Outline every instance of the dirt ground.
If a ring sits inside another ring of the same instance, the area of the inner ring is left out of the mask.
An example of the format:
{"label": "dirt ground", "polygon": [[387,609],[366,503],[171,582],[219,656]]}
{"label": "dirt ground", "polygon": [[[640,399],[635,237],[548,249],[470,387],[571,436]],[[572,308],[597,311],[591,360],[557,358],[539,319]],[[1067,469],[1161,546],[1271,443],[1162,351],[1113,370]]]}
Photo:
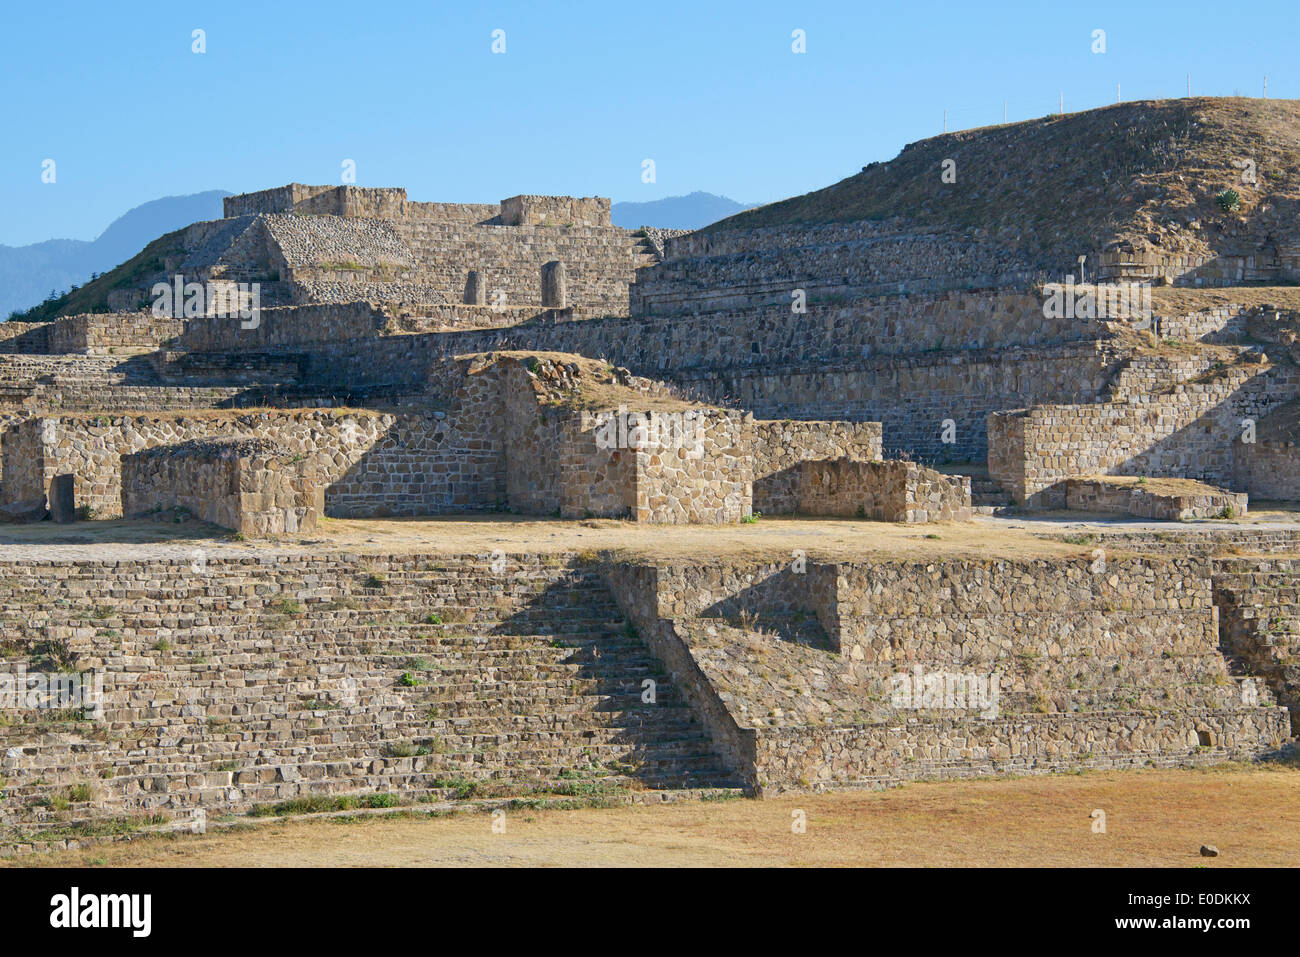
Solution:
{"label": "dirt ground", "polygon": [[[165,836],[26,859],[18,863],[40,866],[644,866],[656,867],[707,866],[1039,866],[1062,867],[1121,866],[1300,866],[1300,768],[1272,765],[1194,770],[1140,771],[919,783],[883,792],[855,792],[577,810],[511,811],[505,817],[505,833],[493,833],[491,815],[475,812],[440,818],[416,817],[297,821],[198,835]],[[1093,833],[1094,810],[1105,812],[1105,833]],[[794,812],[806,815],[806,832],[793,833]],[[1222,856],[1201,858],[1201,844],[1217,845]]]}
{"label": "dirt ground", "polygon": [[60,525],[48,522],[3,527],[0,531],[0,559],[115,560],[176,557],[191,560],[195,548],[210,556],[231,557],[268,553],[295,554],[318,552],[464,554],[494,550],[531,553],[584,552],[657,558],[788,558],[794,548],[804,551],[809,558],[826,560],[992,558],[1086,556],[1090,549],[1037,537],[1046,534],[1091,530],[1107,532],[1218,530],[1240,527],[1298,527],[1300,515],[1293,506],[1253,502],[1251,513],[1233,521],[1156,522],[1084,513],[1040,512],[1022,516],[978,517],[973,522],[914,525],[845,519],[761,518],[751,524],[658,526],[613,520],[566,521],[510,515],[406,519],[325,519],[311,539],[238,542],[222,529],[198,521],[172,522],[112,520]]}

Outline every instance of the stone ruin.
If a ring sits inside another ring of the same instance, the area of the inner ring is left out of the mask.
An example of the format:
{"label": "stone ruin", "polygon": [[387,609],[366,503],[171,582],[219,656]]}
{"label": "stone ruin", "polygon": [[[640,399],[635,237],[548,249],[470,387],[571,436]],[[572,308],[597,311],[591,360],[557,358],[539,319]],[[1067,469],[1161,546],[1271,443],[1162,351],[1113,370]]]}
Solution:
{"label": "stone ruin", "polygon": [[[225,816],[328,797],[340,808],[516,793],[563,795],[571,777],[674,794],[879,786],[920,777],[1194,764],[1261,757],[1287,747],[1300,707],[1297,529],[1240,525],[1249,500],[1300,500],[1294,305],[1161,300],[1140,317],[1047,317],[1043,276],[998,250],[875,221],[716,230],[675,236],[611,226],[608,199],[521,195],[483,206],[408,201],[404,190],[291,185],[225,199],[225,218],[173,232],[89,287],[96,311],[0,327],[0,509],[15,524],[51,518],[70,529],[185,518],[238,535],[252,550],[178,558],[145,550],[126,557],[0,554],[0,603],[7,663],[99,674],[105,689],[97,705],[52,721],[24,705],[5,728],[3,826],[20,851],[84,841],[107,818],[163,828],[197,809]],[[991,553],[989,559],[815,556],[793,532],[782,557],[497,554],[491,547],[451,557],[410,550],[363,556],[328,547],[329,522],[511,514],[555,521],[618,520],[636,526],[757,523],[769,518],[933,524],[932,537],[1058,509],[1197,525],[1116,533],[1098,525],[1078,554]],[[161,288],[203,292],[174,315],[155,315]]]}

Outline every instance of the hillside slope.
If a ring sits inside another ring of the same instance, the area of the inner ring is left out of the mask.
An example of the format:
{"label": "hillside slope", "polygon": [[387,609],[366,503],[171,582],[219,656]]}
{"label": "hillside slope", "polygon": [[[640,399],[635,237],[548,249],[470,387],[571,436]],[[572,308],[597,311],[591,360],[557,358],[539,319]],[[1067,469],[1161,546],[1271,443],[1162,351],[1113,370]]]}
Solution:
{"label": "hillside slope", "polygon": [[[1246,246],[1296,239],[1300,196],[1300,100],[1190,98],[1126,103],[1083,112],[942,135],[907,145],[893,161],[872,164],[830,187],[737,214],[706,228],[706,232],[740,228],[900,217],[916,225],[964,232],[974,230],[1047,266],[1070,263],[1076,255],[1122,241],[1170,253],[1221,251],[1225,245]],[[1231,213],[1221,208],[1215,196],[1228,187],[1240,194],[1240,209]],[[955,183],[941,182],[944,160],[955,160]],[[1256,183],[1243,182],[1243,160],[1254,161]]]}
{"label": "hillside slope", "polygon": [[165,197],[139,205],[116,219],[94,241],[57,239],[20,247],[0,246],[0,318],[8,317],[10,312],[38,306],[51,291],[63,292],[75,283],[84,285],[94,273],[102,273],[124,263],[161,235],[194,222],[222,217],[222,197],[230,194],[223,190],[212,190],[191,195]]}

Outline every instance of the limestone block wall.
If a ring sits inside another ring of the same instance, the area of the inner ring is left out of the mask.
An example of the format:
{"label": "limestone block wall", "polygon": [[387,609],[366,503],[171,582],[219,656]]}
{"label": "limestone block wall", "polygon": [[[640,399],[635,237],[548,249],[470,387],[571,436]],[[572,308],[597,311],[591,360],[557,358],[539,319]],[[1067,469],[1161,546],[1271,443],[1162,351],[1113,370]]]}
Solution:
{"label": "limestone block wall", "polygon": [[609,198],[526,195],[518,195],[503,200],[500,205],[500,224],[506,226],[562,226],[569,225],[592,226],[611,226],[611,202]]}
{"label": "limestone block wall", "polygon": [[[660,524],[737,522],[751,513],[753,474],[744,413],[729,410],[699,409],[683,443],[663,443],[633,450],[636,465],[635,490],[635,517],[637,521]],[[661,434],[668,430],[652,422],[662,414],[652,412],[650,428]]]}
{"label": "limestone block wall", "polygon": [[442,412],[390,414],[358,410],[324,409],[187,414],[38,416],[3,435],[5,470],[4,495],[11,502],[44,498],[56,474],[74,474],[77,505],[91,507],[97,519],[122,516],[122,457],[150,448],[193,440],[246,435],[278,443],[316,469],[324,489],[327,515],[349,517],[437,514],[493,507],[504,500],[504,476],[496,406],[471,395],[462,414],[454,419]]}
{"label": "limestone block wall", "polygon": [[1253,443],[1245,443],[1239,440],[1233,446],[1233,460],[1232,483],[1234,487],[1243,489],[1256,499],[1300,501],[1300,447],[1293,442],[1260,440]]}
{"label": "limestone block wall", "polygon": [[1186,494],[1147,489],[1132,485],[1117,485],[1112,482],[1070,478],[1065,484],[1066,508],[1073,510],[1131,515],[1137,517],[1171,521],[1224,517],[1225,512],[1236,518],[1246,514],[1248,507],[1248,494],[1208,488]]}
{"label": "limestone block wall", "polygon": [[969,521],[972,515],[970,480],[968,476],[951,476],[905,461],[867,462],[838,459],[830,461],[803,461],[799,467],[795,510],[798,514],[829,516],[854,516],[883,521],[900,522]]}
{"label": "limestone block wall", "polygon": [[40,354],[50,352],[50,334],[53,323],[31,323],[8,320],[0,323],[0,354]]}
{"label": "limestone block wall", "polygon": [[182,507],[199,518],[250,537],[297,535],[313,532],[324,509],[324,496],[313,467],[304,457],[292,455],[274,443],[244,436],[226,439],[201,440],[156,447],[122,457],[122,509],[126,517],[141,517],[159,509]]}
{"label": "limestone block wall", "polygon": [[156,349],[179,336],[185,325],[184,319],[159,318],[147,311],[143,312],[92,314],[62,317],[54,321],[50,334],[49,351],[62,354],[71,353],[94,355],[106,355],[116,351]]}
{"label": "limestone block wall", "polygon": [[1061,507],[1064,502],[1064,479],[1099,474],[1184,477],[1226,486],[1232,481],[1234,444],[1241,435],[1243,419],[1257,419],[1300,394],[1300,378],[1287,367],[1236,366],[1212,381],[1180,385],[1170,392],[1124,402],[1040,407],[994,414],[989,417],[989,471],[1018,501],[1036,507]]}
{"label": "limestone block wall", "polygon": [[837,286],[846,295],[872,295],[905,292],[930,292],[948,289],[977,289],[1031,281],[1039,272],[1020,255],[976,237],[908,228],[899,221],[863,222],[690,233],[667,241],[667,260],[639,273],[632,293],[633,311],[638,315],[784,301],[788,309],[793,286],[831,295]]}
{"label": "limestone block wall", "polygon": [[853,461],[878,461],[882,454],[882,429],[880,423],[800,420],[753,420],[750,442],[754,474],[753,509],[764,514],[792,514],[798,510],[799,463],[805,460],[822,461],[844,458]]}

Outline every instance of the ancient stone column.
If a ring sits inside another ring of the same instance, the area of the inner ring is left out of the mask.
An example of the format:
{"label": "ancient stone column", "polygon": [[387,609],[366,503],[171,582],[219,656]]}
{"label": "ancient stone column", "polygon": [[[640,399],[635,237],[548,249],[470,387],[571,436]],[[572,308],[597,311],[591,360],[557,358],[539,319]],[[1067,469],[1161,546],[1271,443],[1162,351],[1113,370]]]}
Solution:
{"label": "ancient stone column", "polygon": [[464,295],[464,302],[471,305],[486,306],[486,286],[482,273],[478,270],[469,270]]}
{"label": "ancient stone column", "polygon": [[567,283],[565,267],[563,261],[551,261],[543,265],[541,273],[542,285],[542,308],[562,309],[567,308]]}
{"label": "ancient stone column", "polygon": [[49,496],[49,508],[52,521],[59,523],[69,523],[76,520],[75,490],[74,474],[57,474],[52,481]]}

